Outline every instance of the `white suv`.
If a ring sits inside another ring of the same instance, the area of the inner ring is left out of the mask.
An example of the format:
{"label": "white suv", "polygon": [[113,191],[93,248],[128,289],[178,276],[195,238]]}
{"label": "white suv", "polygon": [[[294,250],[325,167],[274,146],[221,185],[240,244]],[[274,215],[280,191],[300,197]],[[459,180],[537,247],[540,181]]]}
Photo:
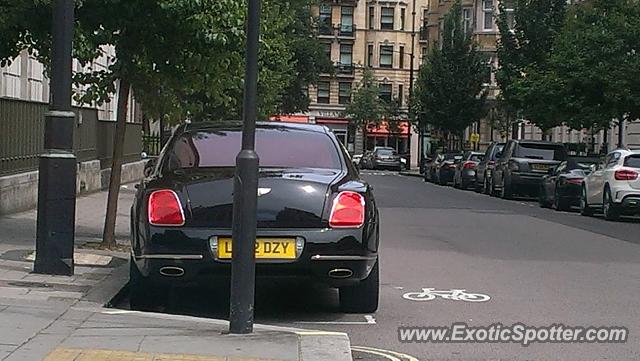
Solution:
{"label": "white suv", "polygon": [[593,171],[583,180],[581,202],[581,215],[589,216],[594,213],[594,208],[602,208],[606,220],[617,220],[621,214],[640,214],[640,150],[631,151],[623,149],[619,149],[611,152],[601,160],[599,164],[593,166]]}

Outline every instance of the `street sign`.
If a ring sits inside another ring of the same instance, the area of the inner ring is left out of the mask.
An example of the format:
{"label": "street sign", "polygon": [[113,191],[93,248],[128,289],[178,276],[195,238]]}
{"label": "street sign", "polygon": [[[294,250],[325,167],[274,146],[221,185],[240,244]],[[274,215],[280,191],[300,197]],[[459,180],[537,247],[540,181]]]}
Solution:
{"label": "street sign", "polygon": [[476,143],[479,142],[480,138],[480,135],[477,133],[472,133],[470,136],[470,140],[472,143]]}

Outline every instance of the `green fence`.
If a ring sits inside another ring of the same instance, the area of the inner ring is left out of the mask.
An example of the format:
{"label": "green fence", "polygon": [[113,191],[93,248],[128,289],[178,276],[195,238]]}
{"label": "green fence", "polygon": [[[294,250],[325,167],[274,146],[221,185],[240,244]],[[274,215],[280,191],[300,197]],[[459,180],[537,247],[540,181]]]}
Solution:
{"label": "green fence", "polygon": [[[43,151],[44,127],[44,116],[48,108],[47,104],[12,99],[0,98],[0,176],[38,170],[38,157]],[[98,120],[97,110],[85,108],[75,108],[76,116],[76,127],[74,131],[74,152],[79,162],[99,159],[103,168],[108,166],[111,157],[113,133],[115,129],[115,122]],[[139,123],[128,123],[125,145],[125,161],[139,160],[142,147],[142,141],[141,137],[142,127]]]}

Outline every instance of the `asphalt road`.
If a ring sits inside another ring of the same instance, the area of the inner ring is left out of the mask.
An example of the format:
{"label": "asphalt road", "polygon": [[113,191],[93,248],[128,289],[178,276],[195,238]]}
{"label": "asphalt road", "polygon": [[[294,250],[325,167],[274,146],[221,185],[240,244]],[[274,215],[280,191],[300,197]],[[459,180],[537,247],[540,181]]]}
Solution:
{"label": "asphalt road", "polygon": [[[353,348],[355,360],[640,360],[640,220],[628,219],[618,223],[540,208],[530,200],[507,201],[473,193],[425,183],[419,178],[405,177],[389,172],[368,173],[364,176],[373,186],[381,214],[381,302],[379,311],[372,315],[339,314],[336,291],[287,285],[260,285],[256,301],[256,322],[278,325],[348,332],[352,345],[370,348]],[[472,326],[489,326],[497,322],[506,325],[518,323],[538,327],[561,323],[570,326],[623,326],[629,328],[629,340],[622,344],[561,344],[539,343],[526,346],[504,343],[403,343],[399,341],[398,326],[449,326],[462,321]],[[224,318],[227,311],[227,290],[215,289],[206,291],[177,291],[163,310],[167,312]],[[473,302],[439,298],[429,301],[416,301],[403,298],[403,294],[420,291],[424,288],[443,290],[461,289],[490,296],[489,302]]]}

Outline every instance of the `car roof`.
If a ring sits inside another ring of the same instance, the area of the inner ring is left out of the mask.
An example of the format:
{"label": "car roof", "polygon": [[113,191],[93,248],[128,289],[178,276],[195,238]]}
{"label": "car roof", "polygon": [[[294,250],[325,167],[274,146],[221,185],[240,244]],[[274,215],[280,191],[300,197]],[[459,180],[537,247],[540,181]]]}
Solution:
{"label": "car roof", "polygon": [[[313,124],[299,123],[273,122],[256,122],[256,128],[261,129],[287,129],[323,133],[328,133],[331,131],[326,126]],[[221,130],[242,130],[242,122],[240,121],[231,120],[229,121],[212,122],[210,121],[189,123],[184,126],[183,131],[186,132],[192,131]]]}
{"label": "car roof", "polygon": [[548,141],[538,140],[512,140],[515,142],[521,144],[527,144],[546,145],[563,145],[563,143],[557,142]]}

